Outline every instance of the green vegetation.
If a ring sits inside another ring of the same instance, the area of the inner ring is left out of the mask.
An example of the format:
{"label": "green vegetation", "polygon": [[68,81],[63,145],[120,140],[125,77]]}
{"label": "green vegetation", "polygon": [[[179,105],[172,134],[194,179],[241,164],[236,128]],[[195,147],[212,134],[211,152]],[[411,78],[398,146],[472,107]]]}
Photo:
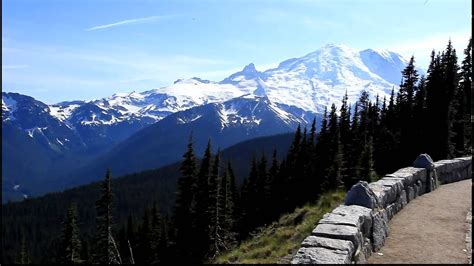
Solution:
{"label": "green vegetation", "polygon": [[340,191],[323,193],[317,203],[309,203],[300,208],[296,208],[294,212],[282,215],[279,220],[266,227],[262,227],[257,229],[251,238],[243,242],[237,247],[216,258],[212,263],[220,263],[264,264],[289,263],[289,255],[294,253],[299,247],[304,238],[308,236],[314,228],[317,222],[321,219],[323,215],[342,203],[345,193]]}

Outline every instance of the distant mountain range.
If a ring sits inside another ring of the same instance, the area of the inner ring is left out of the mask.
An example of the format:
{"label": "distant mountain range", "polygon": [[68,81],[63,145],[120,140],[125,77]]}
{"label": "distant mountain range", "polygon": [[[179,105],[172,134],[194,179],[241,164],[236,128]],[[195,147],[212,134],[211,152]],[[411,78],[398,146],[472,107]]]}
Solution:
{"label": "distant mountain range", "polygon": [[20,191],[27,195],[34,195],[96,180],[102,175],[104,168],[111,167],[118,175],[159,167],[179,160],[192,131],[196,144],[196,151],[201,152],[210,137],[215,145],[224,148],[241,141],[257,137],[295,131],[296,125],[310,123],[314,117],[319,121],[324,108],[334,103],[339,104],[344,93],[348,93],[349,101],[354,103],[362,90],[366,90],[373,96],[388,97],[392,87],[396,89],[407,60],[397,53],[370,49],[358,51],[343,45],[327,45],[300,58],[294,58],[281,62],[277,68],[259,72],[252,63],[219,82],[194,78],[176,81],[170,86],[142,92],[118,93],[103,99],[88,101],[71,101],[48,105],[28,96],[15,93],[2,93],[2,127],[7,129],[2,135],[3,146],[2,177],[4,195],[13,195]]}

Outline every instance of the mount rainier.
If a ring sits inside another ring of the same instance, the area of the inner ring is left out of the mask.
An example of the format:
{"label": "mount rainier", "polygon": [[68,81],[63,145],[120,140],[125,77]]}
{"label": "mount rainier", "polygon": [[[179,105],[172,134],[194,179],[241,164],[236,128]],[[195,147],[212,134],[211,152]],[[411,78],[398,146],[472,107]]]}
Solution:
{"label": "mount rainier", "polygon": [[[388,98],[392,88],[397,88],[401,78],[401,72],[408,61],[397,53],[370,49],[358,51],[343,45],[330,44],[299,58],[294,58],[281,62],[278,67],[261,72],[252,64],[245,66],[242,71],[233,74],[219,82],[204,80],[197,77],[175,81],[173,85],[141,92],[118,93],[106,98],[89,101],[71,101],[48,105],[27,96],[14,93],[2,93],[2,126],[10,128],[15,134],[2,134],[3,143],[11,142],[11,136],[21,134],[35,142],[35,145],[55,156],[51,163],[52,172],[61,172],[65,165],[83,166],[77,158],[96,158],[102,162],[110,162],[111,152],[140,149],[129,144],[136,142],[146,146],[149,139],[136,140],[145,134],[141,131],[153,123],[157,132],[172,134],[186,126],[190,131],[193,125],[200,125],[197,134],[203,138],[203,146],[210,136],[223,147],[254,137],[293,131],[297,124],[310,123],[315,116],[319,122],[323,109],[334,103],[339,104],[346,91],[350,102],[354,103],[362,90],[368,91],[372,97]],[[44,169],[40,174],[11,158],[2,161],[4,182],[8,181],[7,187],[16,187],[26,179],[44,175]],[[173,155],[161,154],[165,164],[178,160],[184,144],[182,139],[179,144],[169,144]],[[142,167],[128,168],[124,173],[149,167],[160,166],[151,164]],[[4,164],[13,160],[18,167],[10,167]],[[1,150],[8,158],[12,151]]]}

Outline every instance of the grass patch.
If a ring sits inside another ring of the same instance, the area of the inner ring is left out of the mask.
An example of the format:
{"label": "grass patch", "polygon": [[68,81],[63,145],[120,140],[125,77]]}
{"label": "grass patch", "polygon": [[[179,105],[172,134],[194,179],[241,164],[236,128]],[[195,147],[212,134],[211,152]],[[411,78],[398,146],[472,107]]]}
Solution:
{"label": "grass patch", "polygon": [[[264,227],[257,229],[255,236],[242,243],[236,248],[225,253],[215,259],[213,263],[225,264],[223,263],[261,264],[290,263],[289,258],[299,247],[304,238],[308,236],[325,213],[329,212],[343,202],[345,193],[340,191],[324,193],[316,203],[309,203],[302,207],[297,209],[292,213],[285,214],[280,217],[278,221]],[[295,221],[301,221],[296,224]]]}

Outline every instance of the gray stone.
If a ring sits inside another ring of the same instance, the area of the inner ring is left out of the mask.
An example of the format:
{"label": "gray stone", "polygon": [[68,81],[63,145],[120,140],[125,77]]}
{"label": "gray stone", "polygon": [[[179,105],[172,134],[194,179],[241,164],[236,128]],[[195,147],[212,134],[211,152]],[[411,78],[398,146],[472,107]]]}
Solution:
{"label": "gray stone", "polygon": [[[403,186],[406,189],[409,185],[409,181],[411,181],[404,178],[398,177],[391,175],[387,175],[383,177],[383,179],[388,180],[396,180],[402,182]],[[370,184],[369,185],[370,187]]]}
{"label": "gray stone", "polygon": [[388,218],[385,210],[378,210],[373,212],[372,217],[373,221],[372,240],[373,251],[378,251],[383,246],[385,242],[385,238],[389,235]]}
{"label": "gray stone", "polygon": [[[395,178],[400,178],[404,181],[402,181],[405,188],[411,185],[415,182],[416,182],[416,177],[414,171],[413,171],[410,169],[401,169],[395,172],[390,175],[390,178],[397,177]],[[412,168],[415,169],[417,168]]]}
{"label": "gray stone", "polygon": [[[390,188],[378,183],[374,182],[373,182],[369,184],[369,187],[377,198],[377,201],[382,208],[387,206],[392,198],[396,195],[390,194]],[[389,198],[390,195],[390,200]]]}
{"label": "gray stone", "polygon": [[389,181],[378,180],[378,181],[370,183],[369,187],[373,192],[375,195],[381,198],[380,205],[381,207],[385,207],[389,204],[395,201],[400,193],[403,187],[403,186],[400,181],[399,185],[395,185]]}
{"label": "gray stone", "polygon": [[430,178],[430,192],[434,191],[436,188],[436,184],[434,178]]}
{"label": "gray stone", "polygon": [[416,183],[415,184],[413,187],[414,189],[414,198],[417,198],[420,194],[421,187]]}
{"label": "gray stone", "polygon": [[377,198],[374,193],[369,187],[367,182],[363,181],[359,181],[359,182],[352,186],[352,188],[347,192],[344,205],[357,205],[365,207],[372,209],[378,206],[379,204],[377,200]]}
{"label": "gray stone", "polygon": [[358,250],[354,256],[353,261],[357,264],[367,264],[368,259],[372,254],[372,244],[369,238],[365,238],[364,245]]}
{"label": "gray stone", "polygon": [[434,163],[431,157],[427,154],[420,154],[415,160],[413,163],[413,167],[419,168],[423,168],[431,170],[434,169]]}
{"label": "gray stone", "polygon": [[423,188],[424,188],[422,183],[419,179],[415,184],[416,189],[417,187],[416,192],[417,192],[416,195],[418,196],[420,196],[425,193],[424,192]]}
{"label": "gray stone", "polygon": [[[419,180],[423,182],[426,182],[427,178],[428,172],[432,172],[431,171],[426,169],[420,168],[416,168],[412,167],[413,171],[412,171],[414,176],[415,182]],[[412,183],[411,185],[413,185]]]}
{"label": "gray stone", "polygon": [[390,187],[395,190],[396,195],[400,195],[402,190],[404,190],[404,186],[402,181],[399,179],[387,178],[383,178],[377,181],[378,183],[388,187]]}
{"label": "gray stone", "polygon": [[447,166],[449,162],[445,160],[440,161],[434,162],[434,166],[437,172],[439,173],[443,173],[447,171]]}
{"label": "gray stone", "polygon": [[322,224],[318,224],[314,230],[312,231],[312,235],[317,236],[330,238],[337,239],[347,240],[351,241],[354,245],[355,249],[357,249],[361,246],[363,237],[361,231],[357,227],[346,225]]}
{"label": "gray stone", "polygon": [[406,206],[407,204],[407,198],[405,190],[404,189],[399,197],[396,202],[398,206],[399,210],[400,210]]}
{"label": "gray stone", "polygon": [[346,251],[329,249],[325,248],[317,247],[313,247],[309,248],[300,248],[296,254],[292,259],[291,264],[351,264],[351,255]]}
{"label": "gray stone", "polygon": [[332,224],[351,225],[357,227],[365,235],[369,234],[372,224],[371,213],[371,209],[364,207],[356,205],[347,206],[345,205],[341,205],[336,208],[330,213],[325,214],[318,224],[326,223],[327,224]]}
{"label": "gray stone", "polygon": [[387,217],[388,220],[391,220],[395,214],[399,211],[397,203],[393,203],[391,204],[386,207]]}
{"label": "gray stone", "polygon": [[410,186],[409,186],[407,191],[406,189],[407,199],[407,203],[408,203],[414,199],[416,194],[415,195],[415,191],[414,186]]}
{"label": "gray stone", "polygon": [[347,240],[335,239],[316,236],[311,235],[304,239],[304,240],[301,245],[301,247],[320,247],[338,250],[347,251],[351,256],[355,253],[355,248],[352,242]]}
{"label": "gray stone", "polygon": [[396,172],[386,176],[402,178],[405,180],[403,182],[405,189],[409,186],[414,184],[417,180],[420,180],[424,182],[426,181],[426,178],[427,170],[423,168],[408,167],[397,170]]}
{"label": "gray stone", "polygon": [[460,169],[456,169],[456,170],[457,171],[453,172],[454,178],[453,182],[459,181],[462,180],[461,172]]}

